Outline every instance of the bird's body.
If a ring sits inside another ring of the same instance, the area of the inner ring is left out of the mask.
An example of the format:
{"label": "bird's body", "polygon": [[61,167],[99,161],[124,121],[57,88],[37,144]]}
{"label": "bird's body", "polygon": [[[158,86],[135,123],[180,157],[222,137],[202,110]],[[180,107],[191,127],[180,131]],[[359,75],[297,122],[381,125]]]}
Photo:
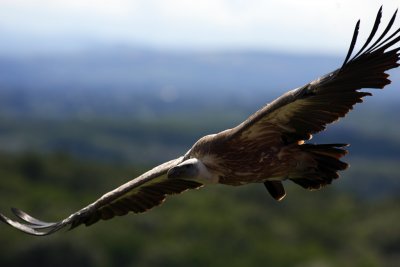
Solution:
{"label": "bird's body", "polygon": [[[196,158],[202,161],[213,175],[213,181],[223,184],[232,185],[241,185],[249,183],[255,183],[264,182],[268,180],[283,180],[289,176],[288,170],[299,167],[294,165],[300,161],[296,158],[306,157],[306,155],[298,149],[298,144],[293,144],[285,145],[281,143],[269,142],[260,143],[253,139],[239,143],[232,140],[232,137],[225,131],[217,134],[206,136],[201,139],[195,144],[186,157]],[[246,158],[246,164],[242,164],[244,158]]]}
{"label": "bird's body", "polygon": [[312,144],[306,141],[311,140],[312,135],[325,129],[327,125],[346,115],[356,103],[362,103],[362,98],[372,94],[359,90],[365,88],[383,89],[390,81],[386,71],[398,67],[399,56],[400,28],[390,34],[397,12],[393,15],[387,26],[379,36],[375,38],[382,16],[380,8],[371,33],[359,51],[353,56],[358,34],[359,20],[356,26],[349,50],[342,66],[336,70],[294,90],[288,92],[259,110],[239,125],[216,134],[208,135],[198,140],[188,152],[183,156],[160,165],[102,196],[96,201],[59,222],[51,223],[43,222],[17,209],[11,209],[20,220],[12,220],[0,213],[0,220],[26,233],[37,235],[45,235],[53,233],[67,226],[73,228],[81,224],[90,225],[102,219],[105,220],[131,212],[138,213],[144,212],[162,203],[168,195],[177,194],[189,189],[196,189],[208,184],[221,184],[237,186],[252,183],[262,183],[274,199],[280,200],[286,195],[282,182],[288,179],[307,189],[319,189],[339,177],[337,172],[346,169],[348,165],[340,160],[347,153],[346,144]]}

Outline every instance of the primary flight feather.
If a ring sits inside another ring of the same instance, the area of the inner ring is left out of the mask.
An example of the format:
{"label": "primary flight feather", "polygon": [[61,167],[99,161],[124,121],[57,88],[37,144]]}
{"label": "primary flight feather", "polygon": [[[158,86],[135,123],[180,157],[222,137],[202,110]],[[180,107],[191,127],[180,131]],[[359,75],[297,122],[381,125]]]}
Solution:
{"label": "primary flight feather", "polygon": [[372,30],[365,43],[357,53],[353,54],[361,21],[357,22],[349,50],[342,66],[338,69],[303,86],[288,92],[259,110],[238,126],[215,134],[205,136],[198,140],[185,155],[160,165],[106,194],[93,203],[78,211],[61,221],[52,223],[39,220],[18,209],[11,209],[18,220],[13,220],[0,213],[0,220],[26,233],[34,235],[48,235],[68,226],[72,229],[80,224],[90,225],[100,220],[105,220],[124,215],[131,211],[135,213],[144,212],[162,203],[167,195],[178,194],[186,190],[199,188],[206,184],[242,185],[252,183],[262,183],[274,199],[280,200],[286,195],[282,181],[290,180],[307,189],[318,189],[330,183],[338,177],[338,171],[346,169],[348,165],[339,159],[347,153],[346,144],[310,144],[306,143],[314,134],[324,130],[327,125],[346,115],[356,103],[362,103],[362,98],[372,94],[359,90],[365,88],[383,89],[389,82],[387,71],[399,66],[400,36],[400,28],[392,30],[397,12],[395,12],[385,29],[377,36],[382,15],[382,7],[378,13]]}

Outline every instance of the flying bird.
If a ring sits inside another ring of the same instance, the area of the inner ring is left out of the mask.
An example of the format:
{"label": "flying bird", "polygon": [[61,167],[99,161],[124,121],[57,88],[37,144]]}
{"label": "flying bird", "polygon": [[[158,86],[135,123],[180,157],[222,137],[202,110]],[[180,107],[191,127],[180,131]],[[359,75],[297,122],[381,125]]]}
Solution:
{"label": "flying bird", "polygon": [[89,226],[101,220],[106,220],[132,212],[141,213],[161,204],[168,195],[178,194],[189,189],[197,189],[204,185],[219,184],[237,186],[253,183],[261,183],[275,200],[283,200],[285,193],[282,181],[289,180],[309,190],[319,189],[339,177],[338,172],[346,169],[349,165],[340,160],[347,152],[345,144],[313,144],[307,142],[314,134],[324,130],[327,125],[346,115],[356,103],[361,103],[363,98],[372,94],[360,90],[364,88],[381,89],[391,82],[386,71],[399,66],[400,36],[400,29],[391,30],[396,18],[397,10],[381,33],[377,35],[382,15],[382,6],[378,13],[370,35],[358,51],[354,53],[361,20],[357,22],[347,55],[341,67],[305,85],[290,91],[263,107],[236,127],[200,138],[183,156],[160,165],[107,193],[91,204],[58,222],[45,222],[37,219],[18,209],[11,209],[18,220],[13,220],[0,213],[0,220],[23,232],[34,235],[48,235],[66,227],[72,229],[82,224]]}

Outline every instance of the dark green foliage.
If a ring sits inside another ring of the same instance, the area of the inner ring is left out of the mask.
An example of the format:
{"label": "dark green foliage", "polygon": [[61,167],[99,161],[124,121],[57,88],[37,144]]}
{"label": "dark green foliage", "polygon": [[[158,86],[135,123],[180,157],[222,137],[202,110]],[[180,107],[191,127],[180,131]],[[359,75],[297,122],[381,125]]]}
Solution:
{"label": "dark green foliage", "polygon": [[[341,180],[354,179],[349,175],[345,175],[332,186],[316,192],[308,192],[293,184],[289,185],[287,198],[279,204],[269,197],[262,184],[239,187],[215,186],[189,192],[168,199],[165,204],[147,213],[139,215],[131,214],[87,227],[79,227],[70,232],[62,232],[52,236],[40,238],[25,235],[1,224],[0,242],[7,245],[0,250],[0,266],[219,266],[395,266],[398,262],[400,233],[398,225],[400,214],[397,207],[400,199],[395,195],[376,200],[362,199],[338,189]],[[2,211],[13,205],[20,207],[45,220],[56,220],[87,204],[102,194],[139,173],[145,168],[83,161],[62,154],[43,156],[31,154],[19,156],[1,155],[0,160],[1,179],[0,184],[0,207]],[[26,172],[26,162],[33,166],[40,166],[40,175],[33,179]]]}

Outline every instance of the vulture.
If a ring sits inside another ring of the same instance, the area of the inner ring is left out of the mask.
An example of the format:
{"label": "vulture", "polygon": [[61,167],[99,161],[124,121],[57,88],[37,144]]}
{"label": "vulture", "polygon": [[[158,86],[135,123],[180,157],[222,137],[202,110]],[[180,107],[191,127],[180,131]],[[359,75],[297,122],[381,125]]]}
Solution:
{"label": "vulture", "polygon": [[16,208],[11,209],[16,219],[11,219],[0,213],[1,221],[23,232],[34,235],[48,235],[67,227],[71,229],[83,224],[89,226],[101,220],[106,220],[131,213],[141,213],[161,204],[168,195],[178,194],[190,189],[197,189],[205,185],[220,184],[238,186],[253,183],[261,183],[273,198],[279,201],[285,197],[285,191],[282,181],[289,180],[308,190],[320,189],[339,177],[338,172],[344,170],[349,166],[340,159],[347,153],[346,144],[337,143],[325,144],[314,144],[306,141],[311,140],[313,134],[323,131],[327,125],[346,115],[356,103],[361,103],[364,97],[372,95],[361,88],[382,89],[391,82],[386,71],[399,67],[400,35],[400,28],[393,27],[396,17],[397,9],[386,26],[377,34],[382,16],[382,6],[378,12],[370,34],[363,45],[355,52],[360,23],[360,19],[356,24],[349,49],[342,65],[337,69],[313,81],[286,93],[260,109],[236,127],[202,137],[182,156],[164,163],[127,182],[102,196],[96,201],[58,222],[44,222]]}

